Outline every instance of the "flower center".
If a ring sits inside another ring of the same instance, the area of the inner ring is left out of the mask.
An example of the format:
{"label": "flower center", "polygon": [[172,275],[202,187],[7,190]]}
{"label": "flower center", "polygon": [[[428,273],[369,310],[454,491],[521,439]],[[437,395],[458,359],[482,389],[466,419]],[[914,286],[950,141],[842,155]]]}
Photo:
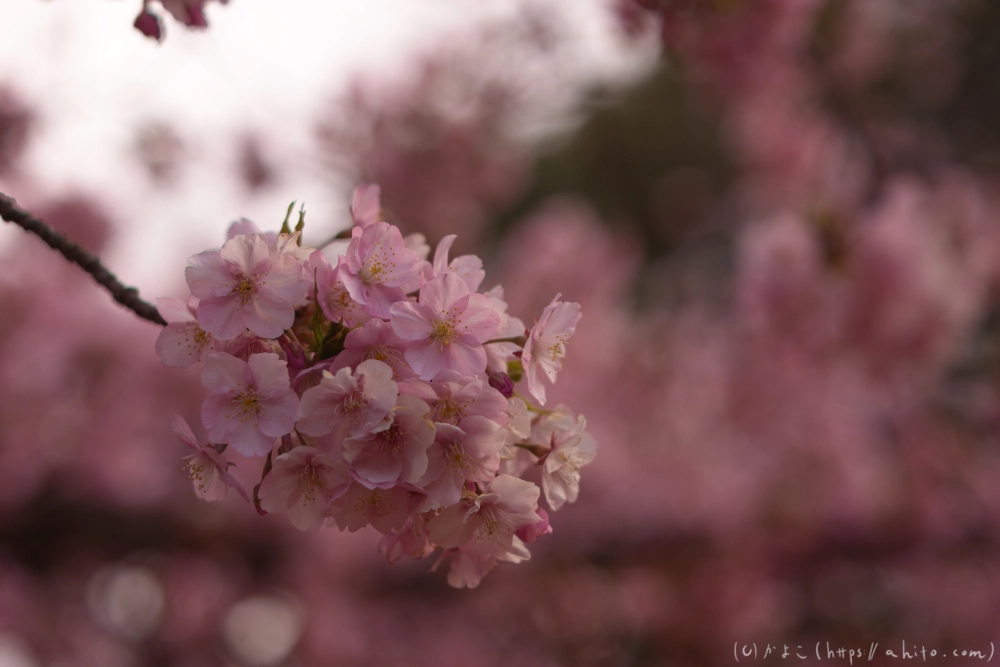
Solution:
{"label": "flower center", "polygon": [[504,515],[505,514],[490,504],[481,508],[479,514],[479,527],[478,531],[479,537],[486,539],[498,544],[506,544],[510,539],[514,531]]}
{"label": "flower center", "polygon": [[561,372],[566,355],[567,346],[571,343],[568,342],[568,336],[564,335],[559,335],[548,345],[543,347],[543,356],[547,357],[556,367],[556,372]]}
{"label": "flower center", "polygon": [[432,416],[432,421],[456,425],[465,415],[464,404],[458,402],[451,398],[442,398],[435,404]]}
{"label": "flower center", "polygon": [[468,455],[464,447],[459,442],[451,442],[445,446],[445,460],[452,470],[460,472],[466,479],[472,480],[476,477],[477,470],[473,462]]}
{"label": "flower center", "polygon": [[348,396],[343,403],[345,412],[354,413],[358,411],[366,402],[363,396],[356,392]]}
{"label": "flower center", "polygon": [[303,498],[306,502],[312,502],[319,496],[323,495],[325,485],[316,467],[312,465],[308,465],[302,471],[300,475],[300,481],[302,490]]}
{"label": "flower center", "polygon": [[234,400],[237,405],[242,422],[251,417],[256,417],[261,411],[260,398],[252,389],[247,392],[237,395]]}
{"label": "flower center", "polygon": [[366,262],[361,269],[359,273],[359,278],[367,285],[371,285],[380,282],[380,276],[386,271],[386,265],[376,257]]}
{"label": "flower center", "polygon": [[400,447],[403,436],[402,430],[398,423],[394,422],[389,428],[377,434],[378,449],[383,452],[387,452],[395,450]]}
{"label": "flower center", "polygon": [[454,322],[450,320],[433,320],[432,327],[429,337],[440,344],[443,347],[451,344],[459,337]]}
{"label": "flower center", "polygon": [[250,276],[243,274],[239,277],[233,291],[240,303],[245,304],[249,303],[252,298],[255,294],[257,290],[257,286],[255,280]]}
{"label": "flower center", "polygon": [[194,333],[194,339],[197,346],[202,346],[206,345],[211,342],[211,336],[205,331],[201,328],[197,327]]}
{"label": "flower center", "polygon": [[346,288],[343,287],[342,283],[338,283],[336,288],[328,292],[327,305],[335,312],[347,310],[352,307],[353,303]]}
{"label": "flower center", "polygon": [[358,500],[355,506],[355,510],[365,514],[370,518],[375,518],[387,516],[394,510],[395,506],[394,498],[378,489],[374,489],[362,495]]}
{"label": "flower center", "polygon": [[203,454],[195,454],[181,459],[185,461],[188,472],[188,479],[195,483],[200,491],[204,492],[207,488],[206,481],[212,477],[208,473],[209,467],[215,467]]}

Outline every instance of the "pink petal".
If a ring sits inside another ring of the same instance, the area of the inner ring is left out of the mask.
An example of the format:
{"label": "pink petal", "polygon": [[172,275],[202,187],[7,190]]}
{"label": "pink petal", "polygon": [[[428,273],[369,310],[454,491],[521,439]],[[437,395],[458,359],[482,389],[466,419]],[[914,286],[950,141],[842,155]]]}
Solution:
{"label": "pink petal", "polygon": [[267,436],[261,432],[253,421],[249,419],[245,421],[237,421],[229,437],[229,444],[245,456],[263,456],[270,452],[274,445],[275,438]]}
{"label": "pink petal", "polygon": [[384,267],[378,282],[389,287],[400,287],[414,279],[419,274],[422,261],[416,253],[406,247],[398,228],[385,222],[378,222],[365,229],[361,239],[370,239],[369,249],[365,258],[365,264],[369,265],[377,263]]}
{"label": "pink petal", "polygon": [[485,277],[482,260],[478,257],[474,255],[463,255],[452,261],[449,268],[464,281],[472,294],[477,291]]}
{"label": "pink petal", "polygon": [[302,396],[297,415],[297,429],[304,434],[314,436],[321,436],[331,432],[338,419],[335,407],[345,392],[344,383],[352,382],[350,369],[340,369],[335,376],[325,372],[320,384],[305,391]]}
{"label": "pink petal", "polygon": [[323,495],[307,496],[303,494],[288,510],[288,516],[291,523],[300,530],[315,530],[321,527],[325,519],[325,512],[327,504],[327,499]]}
{"label": "pink petal", "polygon": [[169,323],[173,323],[178,322],[182,323],[194,321],[195,318],[185,302],[178,298],[174,297],[160,297],[156,299],[156,307],[161,316]]}
{"label": "pink petal", "polygon": [[219,340],[227,340],[237,337],[246,330],[243,314],[239,308],[239,304],[235,297],[228,297],[206,299],[201,301],[197,311],[199,323],[203,329]]}
{"label": "pink petal", "polygon": [[382,284],[373,284],[365,287],[363,291],[365,302],[363,306],[364,311],[373,317],[384,318],[389,318],[391,315],[391,308],[395,303],[406,301],[406,296],[402,289],[398,287],[393,287]]}
{"label": "pink petal", "polygon": [[389,365],[379,360],[371,359],[358,364],[356,375],[363,379],[364,395],[377,407],[386,411],[391,410],[396,403],[398,395],[398,385],[392,380],[393,370]]}
{"label": "pink petal", "polygon": [[440,240],[435,250],[433,268],[435,276],[440,276],[448,271],[448,256],[450,249],[457,238],[457,235],[452,234],[444,237]]}
{"label": "pink petal", "polygon": [[248,365],[253,374],[255,386],[259,394],[266,398],[270,398],[280,395],[289,390],[290,383],[287,366],[287,362],[273,353],[258,353],[250,356]]}
{"label": "pink petal", "polygon": [[237,236],[225,243],[220,252],[220,258],[230,271],[237,271],[243,274],[251,274],[267,262],[270,254],[266,241],[258,234],[248,236]]}
{"label": "pink petal", "polygon": [[184,418],[178,415],[173,415],[171,419],[172,431],[184,442],[196,450],[201,450],[202,446],[198,441],[190,427]]}
{"label": "pink petal", "polygon": [[430,380],[439,372],[449,367],[449,358],[446,350],[442,351],[441,346],[429,338],[425,338],[409,345],[404,352],[405,359],[422,380]]}
{"label": "pink petal", "polygon": [[369,492],[374,500],[369,506],[369,514],[372,527],[384,534],[402,528],[410,512],[418,501],[418,497],[410,494],[398,486],[391,489],[375,489]]}
{"label": "pink petal", "polygon": [[294,322],[294,309],[284,301],[264,290],[260,290],[248,306],[242,311],[245,325],[255,334],[264,338],[272,339],[281,336],[285,329],[290,328]]}
{"label": "pink petal", "polygon": [[367,300],[367,285],[354,273],[349,269],[348,270],[340,272],[339,277],[343,283],[345,288],[352,299],[359,304],[364,304]]}
{"label": "pink petal", "polygon": [[427,338],[432,330],[431,321],[434,313],[425,305],[405,301],[394,304],[390,309],[392,330],[403,340],[414,341]]}
{"label": "pink petal", "polygon": [[496,477],[488,486],[489,493],[498,494],[496,505],[510,516],[516,528],[524,524],[538,522],[541,518],[536,512],[540,490],[534,483],[504,474]]}
{"label": "pink petal", "polygon": [[358,186],[354,191],[350,211],[355,225],[359,227],[364,228],[379,221],[381,213],[380,186],[376,184]]}
{"label": "pink petal", "polygon": [[481,344],[465,335],[445,349],[446,367],[468,376],[476,376],[481,374],[485,371],[487,358],[485,350]]}
{"label": "pink petal", "polygon": [[302,267],[292,254],[283,254],[272,258],[270,267],[261,284],[261,291],[270,293],[294,307],[302,305],[306,298],[310,282],[305,279]]}
{"label": "pink petal", "polygon": [[474,520],[466,521],[465,517],[469,505],[460,502],[445,508],[427,523],[430,539],[434,544],[447,548],[453,548],[462,546],[471,540],[478,526],[478,522]]}
{"label": "pink petal", "polygon": [[253,234],[259,234],[261,231],[254,222],[242,217],[239,221],[233,222],[227,231],[227,240],[233,239],[237,235],[249,236]]}
{"label": "pink petal", "polygon": [[548,322],[546,329],[546,333],[559,334],[570,334],[574,333],[577,324],[581,318],[580,304],[571,302],[561,302],[553,308],[551,317]]}
{"label": "pink petal", "polygon": [[383,454],[376,454],[369,456],[362,454],[361,458],[354,461],[354,469],[358,476],[358,481],[369,488],[398,480],[402,470],[402,460],[398,455],[394,457]]}
{"label": "pink petal", "polygon": [[196,322],[174,322],[163,328],[157,338],[155,345],[155,350],[164,366],[175,368],[187,368],[200,361],[203,351],[210,340],[199,343],[196,336],[202,330]]}
{"label": "pink petal", "polygon": [[272,513],[287,512],[292,494],[296,492],[300,483],[298,473],[287,470],[276,466],[262,481],[258,490],[258,496],[262,509]]}
{"label": "pink petal", "polygon": [[185,458],[196,496],[210,502],[221,500],[226,496],[228,487],[218,473],[218,469],[214,462],[203,453],[199,453]]}
{"label": "pink petal", "polygon": [[232,399],[224,394],[212,394],[202,403],[201,414],[202,425],[206,428],[210,441],[220,443],[228,443],[232,432],[239,421],[240,415]]}
{"label": "pink petal", "polygon": [[480,561],[464,553],[460,552],[455,555],[447,579],[450,586],[457,588],[477,588],[482,579],[492,568],[495,560]]}
{"label": "pink petal", "polygon": [[473,338],[480,344],[484,343],[495,335],[500,323],[500,318],[489,298],[480,294],[470,294],[468,304],[460,315],[458,322],[460,327],[464,327],[464,333]]}
{"label": "pink petal", "polygon": [[435,317],[446,314],[455,306],[461,308],[465,305],[456,303],[461,299],[469,295],[468,286],[455,273],[447,272],[422,286],[418,297],[419,303],[428,307]]}
{"label": "pink petal", "polygon": [[528,363],[531,359],[525,359],[528,355],[524,354],[522,358],[525,363],[525,374],[529,393],[538,401],[540,405],[544,406],[546,401],[546,388],[539,376],[539,363]]}
{"label": "pink petal", "polygon": [[202,384],[214,393],[229,393],[242,391],[250,385],[248,374],[250,369],[247,363],[230,355],[223,353],[212,353],[205,356],[205,369],[202,375]]}
{"label": "pink petal", "polygon": [[227,296],[232,290],[234,277],[222,262],[219,251],[206,251],[189,258],[189,265],[185,270],[185,277],[192,295],[203,299]]}
{"label": "pink petal", "polygon": [[257,419],[257,426],[262,433],[273,438],[279,437],[291,432],[295,425],[295,419],[299,405],[299,398],[289,389],[284,395],[261,402],[261,411]]}
{"label": "pink petal", "polygon": [[[252,502],[250,497],[238,480],[222,466],[217,466],[217,473],[223,481],[229,488],[233,488],[247,503]],[[208,449],[205,453],[209,453],[214,450]]]}

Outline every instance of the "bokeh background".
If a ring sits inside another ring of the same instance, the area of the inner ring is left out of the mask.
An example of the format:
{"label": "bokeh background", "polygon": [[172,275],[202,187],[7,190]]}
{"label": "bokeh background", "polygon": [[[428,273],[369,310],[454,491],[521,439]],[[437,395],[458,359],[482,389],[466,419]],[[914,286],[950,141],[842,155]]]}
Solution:
{"label": "bokeh background", "polygon": [[[734,648],[757,644],[756,663],[781,662],[781,647],[867,647],[989,651],[1000,630],[1000,235],[995,219],[1000,163],[1000,6],[992,0],[377,0],[369,2],[233,0],[205,5],[209,28],[192,31],[166,15],[160,45],[132,29],[139,0],[17,0],[0,7],[0,189],[95,253],[145,296],[184,296],[183,271],[188,255],[221,244],[227,224],[242,215],[275,229],[290,200],[306,200],[306,239],[316,243],[349,226],[348,193],[359,182],[379,182],[390,221],[435,240],[457,232],[459,252],[477,252],[487,260],[487,286],[503,283],[513,312],[530,322],[557,291],[585,313],[553,397],[586,415],[600,454],[584,471],[580,500],[552,516],[554,533],[533,545],[531,562],[498,568],[475,590],[454,590],[424,562],[385,563],[374,531],[299,533],[281,517],[261,517],[234,495],[217,504],[199,503],[179,467],[186,448],[168,429],[173,412],[196,424],[201,391],[197,372],[162,368],[152,348],[158,328],[117,307],[82,272],[12,225],[0,231],[0,667],[416,665],[735,665]],[[970,664],[975,658],[937,658],[939,664]]]}

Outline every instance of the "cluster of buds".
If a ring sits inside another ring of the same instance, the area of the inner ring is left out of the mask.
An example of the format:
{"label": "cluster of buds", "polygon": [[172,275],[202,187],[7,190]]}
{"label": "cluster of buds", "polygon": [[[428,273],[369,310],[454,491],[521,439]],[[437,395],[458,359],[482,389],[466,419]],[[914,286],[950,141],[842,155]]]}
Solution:
{"label": "cluster of buds", "polygon": [[[202,382],[209,392],[200,414],[210,444],[202,444],[182,417],[174,418],[174,431],[196,452],[184,459],[198,497],[219,500],[232,488],[264,513],[286,512],[292,524],[303,531],[331,524],[353,532],[369,524],[384,535],[380,549],[392,563],[405,554],[419,559],[438,553],[435,567],[448,558],[451,585],[474,587],[499,561],[518,562],[531,556],[525,545],[551,532],[547,511],[538,505],[543,492],[550,511],[577,499],[581,467],[594,459],[596,443],[585,431],[585,420],[561,406],[546,410],[546,380],[554,383],[580,316],[580,305],[553,299],[530,330],[507,310],[501,286],[479,293],[486,272],[477,256],[447,257],[455,236],[444,237],[429,262],[430,248],[421,234],[407,235],[382,219],[378,186],[363,186],[354,193],[349,244],[332,262],[321,250],[302,246],[303,213],[293,231],[286,220],[280,233],[262,233],[247,219],[232,224],[223,248],[194,255],[185,272],[191,299],[160,298],[157,305],[167,323],[155,346],[164,364],[175,368],[203,364]],[[248,494],[229,470],[224,454],[228,446],[248,457],[265,457],[259,484]],[[522,380],[527,392],[514,391]]]}

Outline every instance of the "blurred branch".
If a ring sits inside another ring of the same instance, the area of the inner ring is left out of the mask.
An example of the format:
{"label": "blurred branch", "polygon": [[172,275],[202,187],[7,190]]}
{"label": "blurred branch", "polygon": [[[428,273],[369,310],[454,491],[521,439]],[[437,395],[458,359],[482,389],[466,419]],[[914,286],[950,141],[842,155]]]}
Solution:
{"label": "blurred branch", "polygon": [[26,231],[36,235],[52,248],[60,252],[67,260],[78,265],[109,291],[114,299],[140,317],[154,323],[165,326],[166,322],[160,315],[155,306],[141,299],[136,288],[123,285],[107,268],[103,266],[98,258],[63,236],[42,221],[18,207],[14,199],[0,192],[0,218],[17,225]]}

